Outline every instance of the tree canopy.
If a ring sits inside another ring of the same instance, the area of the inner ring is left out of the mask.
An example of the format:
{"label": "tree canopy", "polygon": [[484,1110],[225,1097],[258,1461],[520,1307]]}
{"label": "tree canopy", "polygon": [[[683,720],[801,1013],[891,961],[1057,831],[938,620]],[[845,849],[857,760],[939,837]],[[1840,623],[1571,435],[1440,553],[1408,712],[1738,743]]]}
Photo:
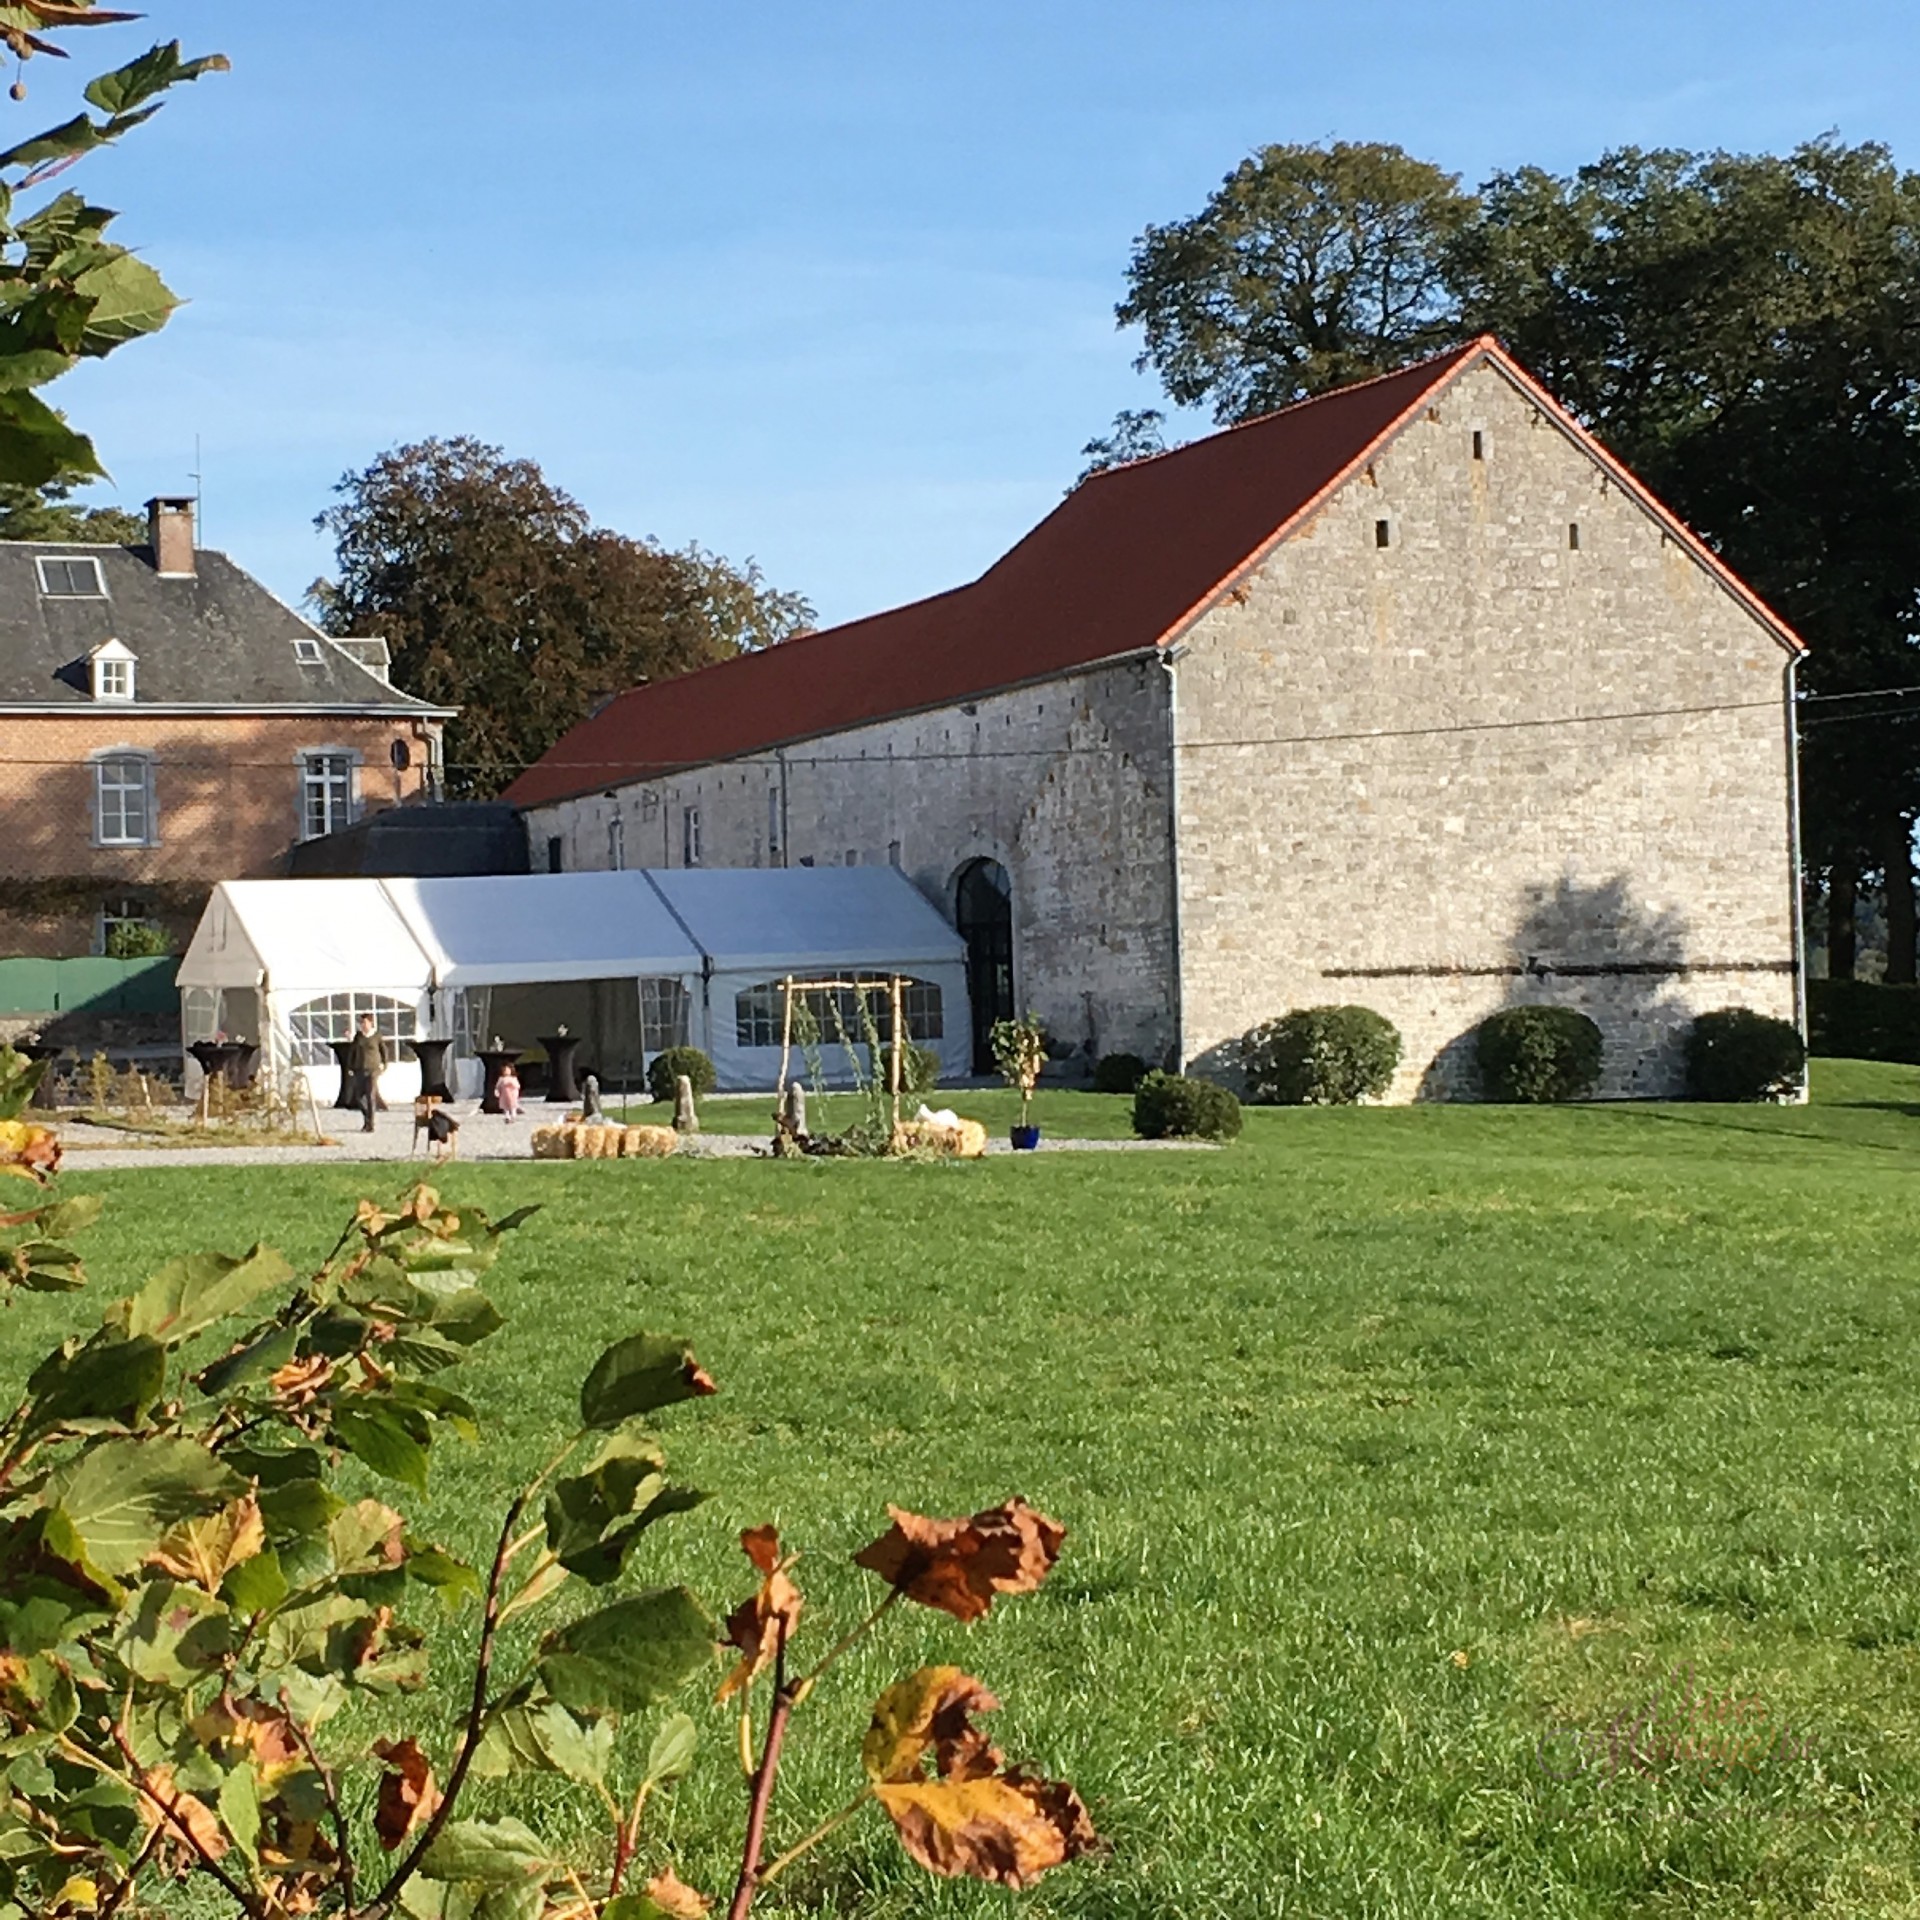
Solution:
{"label": "tree canopy", "polygon": [[51,481],[40,487],[0,483],[0,540],[141,545],[149,539],[145,518],[116,507],[90,507],[70,499],[78,482],[68,479]]}
{"label": "tree canopy", "polygon": [[[1777,156],[1622,149],[1564,176],[1529,167],[1498,175],[1468,197],[1440,170],[1392,148],[1269,148],[1245,162],[1193,220],[1147,230],[1137,245],[1118,319],[1145,329],[1143,357],[1173,398],[1232,421],[1491,331],[1810,640],[1803,686],[1816,695],[1857,695],[1920,684],[1920,176],[1900,173],[1885,147],[1826,138]],[[1808,713],[1802,760],[1808,860],[1842,894],[1876,874],[1887,892],[1891,978],[1914,978],[1911,836],[1920,801],[1920,717],[1894,700],[1824,701]]]}
{"label": "tree canopy", "polygon": [[383,636],[392,651],[394,682],[419,697],[462,709],[447,732],[448,790],[462,797],[491,797],[603,701],[641,681],[666,678],[787,637],[811,623],[811,609],[800,596],[771,588],[751,562],[739,567],[696,546],[679,552],[594,526],[581,505],[546,479],[538,465],[471,438],[437,438],[395,448],[338,482],[336,503],[315,520],[335,541],[337,573],[312,590],[321,623],[334,636]]}

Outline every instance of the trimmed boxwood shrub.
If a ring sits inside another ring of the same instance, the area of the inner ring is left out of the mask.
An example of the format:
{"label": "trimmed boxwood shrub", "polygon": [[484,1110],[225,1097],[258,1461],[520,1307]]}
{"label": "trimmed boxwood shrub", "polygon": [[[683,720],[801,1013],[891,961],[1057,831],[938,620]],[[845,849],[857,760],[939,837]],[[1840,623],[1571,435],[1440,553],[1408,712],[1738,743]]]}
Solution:
{"label": "trimmed boxwood shrub", "polygon": [[1093,1079],[1093,1091],[1105,1094],[1133,1094],[1148,1072],[1147,1062],[1133,1052],[1103,1055],[1096,1064]]}
{"label": "trimmed boxwood shrub", "polygon": [[1686,1074],[1690,1097],[1710,1102],[1751,1102],[1784,1096],[1798,1088],[1804,1075],[1806,1055],[1799,1033],[1791,1023],[1742,1008],[1726,1008],[1697,1015],[1686,1039]]}
{"label": "trimmed boxwood shrub", "polygon": [[711,1093],[717,1083],[711,1059],[700,1049],[690,1046],[667,1048],[656,1055],[647,1070],[649,1090],[656,1101],[671,1102],[675,1097],[675,1083],[678,1076],[685,1075],[690,1081],[694,1094],[698,1097]]}
{"label": "trimmed boxwood shrub", "polygon": [[1238,1137],[1244,1120],[1239,1100],[1230,1090],[1213,1082],[1154,1071],[1145,1075],[1134,1095],[1133,1122],[1135,1132],[1144,1138],[1192,1137],[1223,1141]]}
{"label": "trimmed boxwood shrub", "polygon": [[1284,1104],[1350,1104],[1384,1094],[1400,1061],[1403,1042],[1392,1022],[1366,1006],[1346,1005],[1299,1009],[1249,1031],[1240,1045],[1250,1098]]}
{"label": "trimmed boxwood shrub", "polygon": [[1591,1095],[1600,1078],[1603,1048],[1601,1031],[1592,1019],[1573,1008],[1528,1004],[1504,1009],[1483,1022],[1476,1031],[1475,1050],[1484,1098],[1500,1103],[1544,1103],[1581,1100]]}

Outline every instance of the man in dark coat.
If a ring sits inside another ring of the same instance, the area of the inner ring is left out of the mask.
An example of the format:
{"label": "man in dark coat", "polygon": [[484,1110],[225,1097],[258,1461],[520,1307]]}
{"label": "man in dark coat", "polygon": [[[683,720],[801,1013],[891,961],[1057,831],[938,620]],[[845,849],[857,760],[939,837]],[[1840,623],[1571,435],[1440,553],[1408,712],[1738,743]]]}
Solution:
{"label": "man in dark coat", "polygon": [[377,1032],[372,1014],[362,1014],[348,1050],[347,1070],[351,1078],[350,1100],[352,1105],[363,1113],[363,1132],[373,1132],[377,1080],[388,1059],[384,1043]]}

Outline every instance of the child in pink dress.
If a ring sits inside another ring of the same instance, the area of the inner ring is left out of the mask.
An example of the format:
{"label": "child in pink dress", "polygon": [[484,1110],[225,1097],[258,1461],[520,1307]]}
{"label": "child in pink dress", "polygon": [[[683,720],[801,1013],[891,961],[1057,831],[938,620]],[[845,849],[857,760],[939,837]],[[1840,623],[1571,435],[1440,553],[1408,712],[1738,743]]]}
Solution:
{"label": "child in pink dress", "polygon": [[521,1093],[521,1084],[512,1065],[507,1063],[503,1068],[495,1084],[495,1094],[502,1114],[509,1122],[518,1118]]}

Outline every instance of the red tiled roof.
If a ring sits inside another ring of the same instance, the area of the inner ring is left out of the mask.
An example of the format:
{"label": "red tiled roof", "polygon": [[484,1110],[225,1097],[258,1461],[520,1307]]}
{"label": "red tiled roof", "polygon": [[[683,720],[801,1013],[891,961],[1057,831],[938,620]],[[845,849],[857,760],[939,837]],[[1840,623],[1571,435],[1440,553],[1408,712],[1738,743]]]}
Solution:
{"label": "red tiled roof", "polygon": [[[621,695],[567,734],[506,790],[505,799],[526,807],[742,756],[895,716],[941,707],[1167,643],[1471,361],[1490,356],[1570,428],[1574,423],[1488,338],[1396,372],[1324,394],[1160,455],[1100,473],[1077,489],[974,584]],[[1798,641],[1689,534],[1688,544],[1791,645]],[[1581,440],[1666,523],[1679,527],[1596,443]]]}

